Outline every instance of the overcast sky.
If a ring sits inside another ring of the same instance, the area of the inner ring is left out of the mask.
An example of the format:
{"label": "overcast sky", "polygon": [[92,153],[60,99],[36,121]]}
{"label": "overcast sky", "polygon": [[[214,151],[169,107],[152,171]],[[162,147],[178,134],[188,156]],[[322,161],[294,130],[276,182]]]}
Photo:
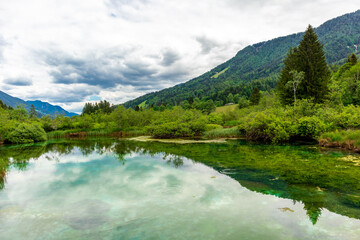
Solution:
{"label": "overcast sky", "polygon": [[53,0],[0,0],[0,90],[25,100],[40,100],[59,105],[70,111],[80,112],[85,101],[105,99],[113,103],[121,103],[152,91],[158,90],[184,82],[209,70],[232,57],[245,46],[284,35],[304,31],[309,23],[316,27],[329,19],[360,9],[359,0],[216,0]]}

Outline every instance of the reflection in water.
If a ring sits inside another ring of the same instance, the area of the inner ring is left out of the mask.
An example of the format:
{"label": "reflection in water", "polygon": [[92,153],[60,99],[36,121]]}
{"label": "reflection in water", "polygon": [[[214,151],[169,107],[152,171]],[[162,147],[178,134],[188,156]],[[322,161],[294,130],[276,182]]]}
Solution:
{"label": "reflection in water", "polygon": [[[239,141],[230,141],[224,144],[186,144],[180,145],[164,143],[117,141],[110,139],[85,140],[66,140],[56,141],[45,144],[25,145],[0,148],[0,188],[7,190],[6,174],[14,169],[21,171],[31,168],[31,162],[35,162],[41,159],[45,159],[49,162],[60,162],[62,167],[58,167],[51,175],[48,187],[34,188],[37,198],[65,205],[64,209],[59,207],[61,218],[72,228],[81,231],[87,231],[111,223],[111,212],[128,206],[122,206],[122,199],[130,196],[135,199],[141,198],[142,194],[139,189],[128,188],[128,184],[147,185],[155,196],[175,195],[184,190],[184,179],[171,172],[167,172],[155,162],[148,162],[142,159],[136,166],[128,156],[149,156],[155,159],[160,155],[166,164],[174,167],[172,171],[179,171],[194,176],[202,171],[209,172],[207,168],[203,170],[197,165],[189,164],[190,159],[194,164],[202,163],[235,180],[252,192],[275,196],[281,199],[291,199],[294,204],[301,203],[311,223],[315,225],[325,209],[335,213],[355,219],[360,219],[360,170],[357,165],[359,156],[338,152],[325,152],[309,146],[282,146],[254,145]],[[205,206],[216,206],[230,200],[220,196],[226,194],[209,184],[202,196],[193,195],[192,198]],[[134,231],[144,225],[153,225],[156,220],[147,218],[133,219],[128,215],[129,220],[116,226],[108,226],[107,231],[125,234]],[[115,200],[110,196],[106,185],[96,185],[100,178],[102,182],[122,181],[124,185],[118,186],[110,190],[120,198]],[[67,195],[71,188],[90,198],[75,201],[53,193]],[[280,214],[298,214],[297,209],[290,206],[278,206],[276,216]],[[77,151],[82,155],[81,159],[76,156],[72,161],[65,163],[63,159],[73,156]],[[212,173],[207,181],[216,181],[221,175],[216,176]],[[212,231],[214,225],[202,226],[203,231]],[[2,201],[0,196],[0,216],[2,207],[7,209],[6,201]],[[80,191],[88,191],[84,186],[96,187],[93,193]],[[154,179],[152,175],[163,176],[163,182]],[[90,196],[100,194],[104,199],[92,199]],[[140,207],[146,214],[146,201]],[[79,166],[78,161],[84,158],[84,163]],[[90,159],[98,159],[101,155],[102,161],[94,161]],[[195,165],[197,173],[191,173]],[[162,207],[160,203],[157,207],[162,211]],[[250,209],[259,206],[246,206]],[[260,197],[252,194],[252,198]],[[117,204],[109,203],[117,200]],[[204,214],[205,210],[198,214]]]}

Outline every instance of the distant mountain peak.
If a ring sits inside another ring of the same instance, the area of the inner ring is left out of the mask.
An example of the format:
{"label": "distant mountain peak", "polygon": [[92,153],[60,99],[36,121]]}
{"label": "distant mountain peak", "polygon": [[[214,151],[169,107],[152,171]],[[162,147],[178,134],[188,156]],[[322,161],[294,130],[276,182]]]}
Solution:
{"label": "distant mountain peak", "polygon": [[61,114],[65,116],[71,117],[77,115],[76,113],[72,113],[65,110],[61,107],[59,106],[55,106],[47,102],[44,102],[39,100],[29,101],[25,101],[19,98],[14,97],[2,91],[0,91],[0,99],[5,105],[10,106],[14,108],[19,105],[24,105],[26,109],[30,109],[30,106],[33,105],[40,116],[48,115],[55,116]]}

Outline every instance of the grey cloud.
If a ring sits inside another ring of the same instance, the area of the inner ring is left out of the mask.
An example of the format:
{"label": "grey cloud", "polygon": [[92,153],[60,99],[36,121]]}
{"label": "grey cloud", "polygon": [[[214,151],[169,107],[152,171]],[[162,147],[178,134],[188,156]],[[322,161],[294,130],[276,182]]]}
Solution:
{"label": "grey cloud", "polygon": [[[85,84],[98,87],[102,89],[112,89],[118,86],[132,86],[139,91],[160,89],[172,82],[177,83],[181,77],[186,75],[187,71],[178,68],[174,70],[165,69],[165,72],[159,72],[157,65],[150,64],[141,59],[137,61],[126,59],[138,50],[133,48],[128,50],[114,49],[109,49],[84,57],[74,56],[55,50],[50,50],[44,53],[36,53],[43,58],[44,63],[50,65],[53,70],[49,71],[54,83],[70,85],[75,84]],[[179,57],[175,51],[164,51],[164,55],[160,64],[168,66],[174,63]]]}
{"label": "grey cloud", "polygon": [[178,67],[179,68],[176,68],[170,69],[162,73],[157,75],[158,78],[169,81],[176,82],[187,80],[188,80],[188,75],[189,73],[187,69]]}
{"label": "grey cloud", "polygon": [[208,38],[205,36],[201,36],[196,38],[196,41],[200,43],[203,55],[204,54],[209,54],[212,49],[220,46],[220,44],[213,40]]}
{"label": "grey cloud", "polygon": [[163,66],[170,66],[176,62],[176,61],[180,59],[180,57],[178,53],[172,50],[168,49],[163,52],[163,54],[161,64]]}
{"label": "grey cloud", "polygon": [[57,89],[52,92],[44,94],[33,94],[30,99],[31,100],[41,99],[45,100],[49,102],[59,102],[64,103],[81,102],[86,98],[89,96],[99,94],[100,90],[99,88],[93,88],[95,87],[89,88],[88,86],[88,88],[81,86],[72,86],[71,89]]}
{"label": "grey cloud", "polygon": [[4,84],[5,83],[9,85],[22,86],[31,86],[32,84],[32,80],[27,78],[19,77],[21,78],[9,78],[4,80]]}

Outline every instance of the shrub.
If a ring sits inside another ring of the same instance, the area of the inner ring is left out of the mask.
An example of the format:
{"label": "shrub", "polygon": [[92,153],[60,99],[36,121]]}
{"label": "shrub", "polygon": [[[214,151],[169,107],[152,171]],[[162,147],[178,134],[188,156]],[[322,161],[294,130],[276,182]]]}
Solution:
{"label": "shrub", "polygon": [[325,125],[323,121],[321,121],[318,117],[314,116],[312,117],[304,117],[299,119],[296,124],[296,135],[302,137],[308,138],[309,139],[317,139],[317,138],[325,129]]}
{"label": "shrub", "polygon": [[159,138],[165,138],[186,137],[190,137],[195,135],[187,124],[183,123],[171,122],[162,124],[159,125],[151,126],[147,128],[147,132],[153,136]]}
{"label": "shrub", "polygon": [[254,117],[249,117],[243,124],[239,125],[239,132],[245,132],[246,137],[252,140],[259,141],[257,140],[267,141],[271,141],[272,143],[276,143],[289,141],[290,138],[293,134],[293,130],[291,122],[282,117],[277,116],[271,113],[267,113],[259,112],[261,113],[256,113]]}
{"label": "shrub", "polygon": [[11,130],[6,139],[7,142],[14,143],[28,143],[46,141],[47,137],[46,133],[42,127],[36,124],[30,125],[31,124],[22,123],[12,130]]}

